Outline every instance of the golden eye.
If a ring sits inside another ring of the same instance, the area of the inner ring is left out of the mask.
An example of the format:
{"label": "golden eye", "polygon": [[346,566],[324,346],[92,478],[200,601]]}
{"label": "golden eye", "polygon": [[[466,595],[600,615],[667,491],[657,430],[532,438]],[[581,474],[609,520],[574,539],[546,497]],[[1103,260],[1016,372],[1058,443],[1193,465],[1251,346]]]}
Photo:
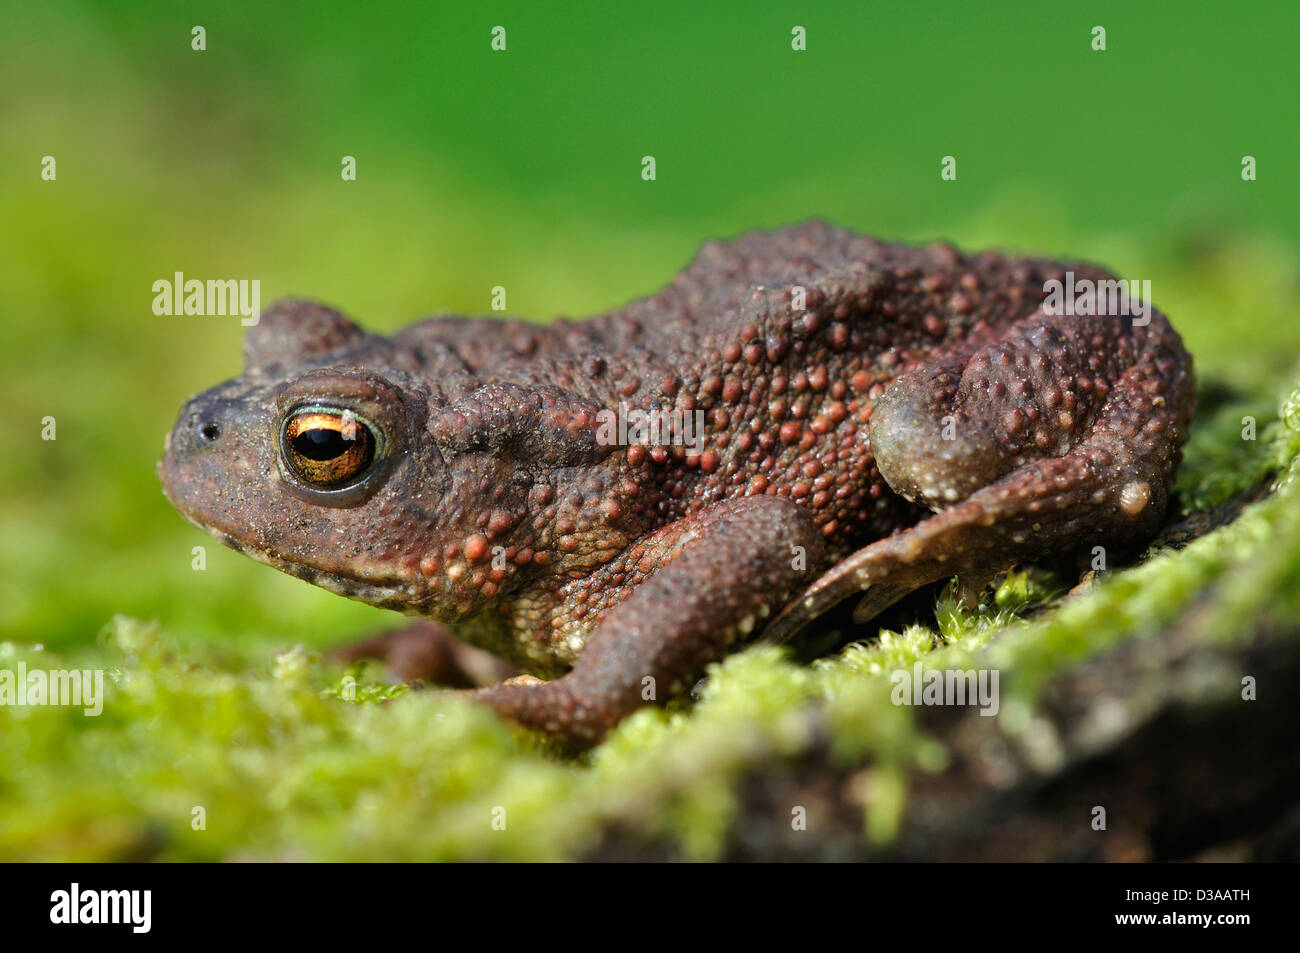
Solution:
{"label": "golden eye", "polygon": [[377,440],[372,428],[349,411],[313,407],[301,409],[288,418],[283,429],[282,452],[289,467],[304,483],[319,489],[336,489],[355,483],[368,472],[375,457]]}

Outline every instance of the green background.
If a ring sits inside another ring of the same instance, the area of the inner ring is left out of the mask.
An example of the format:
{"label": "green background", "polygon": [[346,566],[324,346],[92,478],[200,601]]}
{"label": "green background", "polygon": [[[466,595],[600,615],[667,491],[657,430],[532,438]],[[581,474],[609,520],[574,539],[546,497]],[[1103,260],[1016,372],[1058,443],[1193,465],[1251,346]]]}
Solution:
{"label": "green background", "polygon": [[[598,312],[656,289],[705,238],[817,216],[879,236],[1095,258],[1129,277],[1147,278],[1194,353],[1202,379],[1270,399],[1298,351],[1300,279],[1300,132],[1290,107],[1300,76],[1298,5],[1048,4],[518,4],[70,3],[0,6],[0,304],[6,340],[0,360],[5,452],[0,455],[0,636],[67,649],[90,643],[115,612],[158,621],[178,638],[246,646],[330,643],[396,618],[309,587],[224,550],[171,512],[152,473],[164,437],[185,397],[239,371],[240,326],[236,318],[154,316],[151,283],[172,276],[261,279],[263,305],[287,293],[319,298],[382,330],[439,310],[486,313],[492,285],[507,287],[510,313],[540,318]],[[508,52],[490,51],[490,29],[507,27]],[[357,157],[358,181],[340,180],[341,156]],[[1258,158],[1258,182],[1240,178],[1242,155]],[[207,571],[190,569],[192,546],[208,546]],[[958,180],[940,181],[942,156],[957,157]],[[792,26],[807,27],[807,52],[790,50]],[[657,158],[657,181],[641,180],[641,156]],[[1107,28],[1107,51],[1091,51],[1092,26]],[[207,51],[190,50],[193,25],[206,27]],[[56,157],[58,180],[41,181],[43,155]],[[57,418],[57,441],[39,439],[44,416]]]}

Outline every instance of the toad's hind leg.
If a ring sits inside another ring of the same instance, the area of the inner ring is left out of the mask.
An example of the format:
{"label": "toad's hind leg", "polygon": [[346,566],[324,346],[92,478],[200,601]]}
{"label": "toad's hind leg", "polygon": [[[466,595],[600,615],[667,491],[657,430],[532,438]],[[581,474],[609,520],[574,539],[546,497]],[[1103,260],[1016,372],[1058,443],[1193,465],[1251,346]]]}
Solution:
{"label": "toad's hind leg", "polygon": [[1154,534],[1163,515],[1192,413],[1193,391],[1190,361],[1164,317],[1153,311],[1151,325],[1137,328],[1125,317],[1068,318],[1037,313],[994,344],[968,350],[899,378],[876,406],[869,429],[880,472],[897,492],[942,510],[912,528],[873,543],[839,563],[784,609],[764,633],[764,638],[780,642],[848,596],[866,591],[853,617],[862,623],[919,586],[955,575],[986,572],[1052,552],[1139,542]]}

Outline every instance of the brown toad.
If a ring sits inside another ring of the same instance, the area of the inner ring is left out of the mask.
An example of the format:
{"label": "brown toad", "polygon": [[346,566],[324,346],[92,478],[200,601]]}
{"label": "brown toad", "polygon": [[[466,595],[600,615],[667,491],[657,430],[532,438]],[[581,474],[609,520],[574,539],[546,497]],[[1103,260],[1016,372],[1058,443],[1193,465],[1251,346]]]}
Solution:
{"label": "brown toad", "polygon": [[539,326],[513,320],[434,318],[386,337],[369,334],[333,310],[304,301],[279,302],[247,336],[245,374],[199,395],[183,408],[159,468],[167,496],[187,518],[254,558],[344,595],[443,622],[458,636],[554,680],[481,689],[473,694],[510,719],[589,745],[648,698],[678,695],[710,664],[760,632],[781,638],[850,594],[866,590],[856,617],[863,621],[915,588],[957,574],[980,575],[1050,551],[1144,541],[1160,524],[1192,415],[1192,362],[1163,314],[1079,314],[1045,306],[1054,282],[1108,282],[1096,267],[883,243],[815,222],[704,246],[692,263],[660,293],[595,319]]}

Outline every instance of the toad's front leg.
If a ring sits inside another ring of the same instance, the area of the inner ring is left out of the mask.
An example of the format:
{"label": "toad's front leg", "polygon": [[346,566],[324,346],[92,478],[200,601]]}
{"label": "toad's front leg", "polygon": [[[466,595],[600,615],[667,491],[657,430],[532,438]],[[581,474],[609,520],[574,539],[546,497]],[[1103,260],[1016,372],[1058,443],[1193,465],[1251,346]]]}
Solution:
{"label": "toad's front leg", "polygon": [[530,684],[506,684],[471,692],[469,696],[486,703],[505,717],[584,747],[597,743],[622,718],[651,699],[665,700],[684,691],[707,665],[724,657],[810,582],[823,567],[824,543],[807,512],[784,497],[762,496],[724,501],[705,513],[675,522],[657,545],[663,559],[652,575],[605,615],[571,672],[553,681]]}

